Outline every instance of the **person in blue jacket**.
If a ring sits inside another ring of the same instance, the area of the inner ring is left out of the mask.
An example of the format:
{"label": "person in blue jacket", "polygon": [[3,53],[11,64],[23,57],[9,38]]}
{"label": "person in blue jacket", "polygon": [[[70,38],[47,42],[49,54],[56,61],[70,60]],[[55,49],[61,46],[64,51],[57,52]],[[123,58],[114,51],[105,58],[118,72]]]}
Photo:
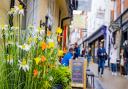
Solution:
{"label": "person in blue jacket", "polygon": [[66,53],[63,58],[61,64],[65,66],[69,66],[69,62],[71,58],[72,60],[73,54],[73,48],[71,48],[70,47],[69,52]]}
{"label": "person in blue jacket", "polygon": [[74,46],[75,55],[74,53],[75,58],[78,58],[80,55],[80,48],[76,42],[75,44],[75,48]]}
{"label": "person in blue jacket", "polygon": [[100,46],[97,51],[98,61],[98,75],[102,77],[104,72],[104,69],[106,57],[106,54],[107,56],[105,48],[103,47],[103,43],[101,41]]}

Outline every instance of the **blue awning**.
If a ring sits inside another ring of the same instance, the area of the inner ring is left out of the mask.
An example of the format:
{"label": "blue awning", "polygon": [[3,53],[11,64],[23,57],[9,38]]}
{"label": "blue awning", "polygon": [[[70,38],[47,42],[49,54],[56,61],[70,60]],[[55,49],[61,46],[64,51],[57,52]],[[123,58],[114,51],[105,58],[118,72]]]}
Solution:
{"label": "blue awning", "polygon": [[84,42],[88,41],[88,43],[91,43],[92,42],[101,36],[106,36],[106,32],[107,26],[103,25],[99,28],[99,29],[86,39]]}

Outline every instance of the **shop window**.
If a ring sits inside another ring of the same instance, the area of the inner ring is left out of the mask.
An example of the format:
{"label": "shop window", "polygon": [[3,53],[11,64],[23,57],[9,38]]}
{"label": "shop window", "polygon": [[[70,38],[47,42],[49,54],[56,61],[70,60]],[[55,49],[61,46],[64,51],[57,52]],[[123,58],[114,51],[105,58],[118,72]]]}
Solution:
{"label": "shop window", "polygon": [[128,38],[127,30],[126,33],[125,31],[123,35],[124,41],[127,40],[128,40],[127,36]]}

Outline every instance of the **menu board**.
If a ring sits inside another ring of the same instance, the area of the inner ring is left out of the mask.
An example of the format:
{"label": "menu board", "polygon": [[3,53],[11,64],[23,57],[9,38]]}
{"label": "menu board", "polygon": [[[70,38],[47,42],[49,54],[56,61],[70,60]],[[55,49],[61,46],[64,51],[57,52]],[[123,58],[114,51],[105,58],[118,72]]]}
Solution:
{"label": "menu board", "polygon": [[72,87],[83,87],[81,88],[86,89],[86,71],[87,61],[86,60],[82,58],[78,58],[77,60],[71,60],[70,63],[70,67],[72,74],[72,79],[71,77],[72,81]]}
{"label": "menu board", "polygon": [[81,62],[73,61],[72,64],[72,82],[81,83],[83,83],[83,62]]}

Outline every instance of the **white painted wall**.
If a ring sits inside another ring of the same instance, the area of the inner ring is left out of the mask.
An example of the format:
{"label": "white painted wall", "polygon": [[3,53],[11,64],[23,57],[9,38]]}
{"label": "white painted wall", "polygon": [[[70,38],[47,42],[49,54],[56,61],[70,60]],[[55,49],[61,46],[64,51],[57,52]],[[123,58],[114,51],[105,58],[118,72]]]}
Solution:
{"label": "white painted wall", "polygon": [[[109,26],[110,22],[110,14],[111,4],[111,0],[92,0],[92,5],[91,12],[88,13],[88,16],[87,23],[88,21],[87,26],[88,31],[87,32],[88,34],[87,35],[89,36],[97,30],[98,30],[98,28],[104,24],[104,25]],[[104,19],[101,19],[97,18],[97,12],[99,9],[100,8],[105,10],[105,14]]]}

